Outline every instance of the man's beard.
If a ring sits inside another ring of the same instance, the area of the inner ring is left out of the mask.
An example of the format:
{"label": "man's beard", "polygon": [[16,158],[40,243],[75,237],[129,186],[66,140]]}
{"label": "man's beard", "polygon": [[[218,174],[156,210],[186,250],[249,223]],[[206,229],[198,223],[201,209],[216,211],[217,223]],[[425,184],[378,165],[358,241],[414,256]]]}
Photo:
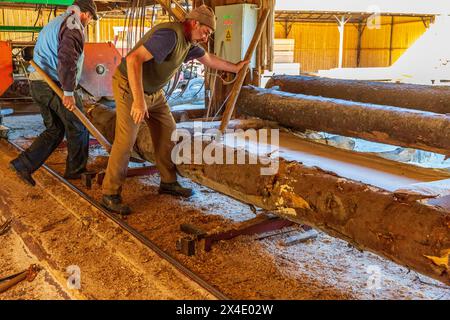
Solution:
{"label": "man's beard", "polygon": [[187,21],[186,20],[183,24],[185,37],[191,44],[197,45],[198,41],[194,40],[192,40],[192,33],[193,29],[191,24]]}

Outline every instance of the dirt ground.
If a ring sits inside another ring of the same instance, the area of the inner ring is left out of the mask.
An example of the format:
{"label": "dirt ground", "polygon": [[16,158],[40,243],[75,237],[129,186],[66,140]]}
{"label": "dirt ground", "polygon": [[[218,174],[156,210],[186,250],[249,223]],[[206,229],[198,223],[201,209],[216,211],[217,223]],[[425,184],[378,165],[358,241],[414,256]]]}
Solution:
{"label": "dirt ground", "polygon": [[[132,205],[134,213],[126,219],[127,223],[174,256],[230,297],[236,299],[450,299],[450,288],[368,252],[360,252],[345,242],[320,233],[316,239],[293,246],[282,246],[283,240],[299,232],[299,228],[284,229],[263,239],[257,239],[262,235],[240,237],[214,244],[210,253],[202,252],[189,258],[176,250],[176,240],[185,235],[180,230],[180,223],[191,223],[208,231],[226,229],[243,221],[255,217],[255,213],[246,205],[185,179],[181,179],[182,184],[195,188],[196,196],[186,200],[156,193],[160,177],[156,174],[152,176],[129,178],[124,186],[123,198]],[[104,219],[96,218],[99,214],[86,209],[87,212],[80,213],[44,234],[52,234],[53,239],[45,249],[59,260],[71,263],[52,252],[61,248],[70,248],[78,257],[77,262],[87,274],[94,274],[97,269],[108,268],[112,280],[120,274],[121,284],[133,291],[128,295],[94,286],[104,280],[104,276],[91,276],[87,279],[83,298],[147,298],[152,295],[141,285],[136,285],[135,274],[121,275],[122,262],[115,262],[109,248],[111,243],[118,243],[113,226]],[[24,146],[29,145],[33,136],[39,131],[39,115],[7,119],[5,125],[14,129],[9,137]],[[179,279],[147,269],[141,269],[140,277],[148,276],[162,286],[175,287],[176,293],[156,295],[158,299],[196,297],[203,298],[190,287],[176,285]],[[34,229],[49,223],[48,219],[54,219],[55,209],[50,214],[40,202],[44,199],[13,197],[14,204],[23,208],[33,208],[34,216],[41,215],[45,221],[36,220],[28,221],[28,215],[19,215],[20,222]],[[57,205],[64,205],[72,211],[80,211],[75,196],[61,198],[60,189],[55,186],[50,188],[52,184],[40,171],[36,176],[41,187],[46,187],[47,197],[59,198]],[[95,236],[91,234],[88,242],[85,237],[73,244],[80,231],[80,221],[95,221]],[[48,161],[50,167],[61,173],[64,169],[65,149],[59,149]],[[105,161],[95,156],[103,154],[99,147],[93,146],[89,165],[91,169],[99,169],[105,165]],[[8,173],[7,184],[2,184],[14,195],[30,188],[18,185],[14,176]],[[124,249],[127,259],[139,260],[141,250],[135,245]],[[75,185],[99,201],[101,194],[100,186],[94,185],[93,190],[86,190],[78,180]],[[13,269],[15,262],[10,256],[3,263]],[[38,188],[26,191],[32,195],[38,192]],[[8,298],[17,299],[24,298],[13,294]],[[5,159],[1,159],[0,167],[5,168]],[[37,296],[26,296],[26,298],[46,298]],[[73,228],[58,229],[73,224]],[[35,234],[36,239],[40,239],[43,234]],[[0,276],[9,273],[3,271],[3,264]],[[74,234],[67,233],[72,230],[79,230]]]}

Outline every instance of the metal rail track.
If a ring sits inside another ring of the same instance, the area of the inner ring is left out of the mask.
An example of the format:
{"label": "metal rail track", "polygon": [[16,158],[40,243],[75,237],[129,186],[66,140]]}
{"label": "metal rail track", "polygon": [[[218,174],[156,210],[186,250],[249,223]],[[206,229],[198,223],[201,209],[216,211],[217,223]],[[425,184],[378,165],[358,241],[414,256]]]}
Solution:
{"label": "metal rail track", "polygon": [[[42,167],[49,173],[70,189],[92,205],[108,218],[112,221],[162,258],[172,264],[176,269],[196,283],[215,297],[220,300],[229,300],[229,298],[197,274],[188,268],[175,258],[160,248],[152,241],[133,228],[121,219],[115,214],[108,211],[95,200],[62,177],[51,168],[44,164]],[[24,151],[21,147],[12,141],[6,140],[10,145],[19,151]]]}

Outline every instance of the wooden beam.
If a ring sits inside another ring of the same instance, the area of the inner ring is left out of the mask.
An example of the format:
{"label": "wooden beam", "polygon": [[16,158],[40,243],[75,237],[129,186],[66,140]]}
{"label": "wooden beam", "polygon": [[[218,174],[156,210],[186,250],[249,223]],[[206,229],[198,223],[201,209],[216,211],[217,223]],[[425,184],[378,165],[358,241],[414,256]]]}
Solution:
{"label": "wooden beam", "polygon": [[392,56],[393,50],[393,46],[394,28],[394,16],[391,17],[390,32],[390,37],[389,54],[389,66],[392,66],[393,54]]}
{"label": "wooden beam", "polygon": [[[187,13],[183,6],[179,4],[180,3],[176,0],[156,0],[156,2],[160,4],[163,9],[165,10],[176,19],[176,20],[181,22],[185,20],[185,17]],[[171,7],[173,3],[174,7]]]}
{"label": "wooden beam", "polygon": [[360,21],[358,24],[357,30],[358,30],[357,50],[357,61],[356,66],[359,67],[360,67],[361,61],[361,55],[362,37],[363,33],[365,29],[366,23],[365,21]]}

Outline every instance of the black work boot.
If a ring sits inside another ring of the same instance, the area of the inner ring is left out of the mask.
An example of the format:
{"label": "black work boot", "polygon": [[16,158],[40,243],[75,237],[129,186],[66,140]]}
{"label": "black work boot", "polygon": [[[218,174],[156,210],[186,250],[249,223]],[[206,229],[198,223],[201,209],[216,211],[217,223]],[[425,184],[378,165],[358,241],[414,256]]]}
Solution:
{"label": "black work boot", "polygon": [[87,169],[83,169],[76,173],[67,173],[66,171],[63,177],[64,177],[64,179],[70,180],[74,180],[81,179],[82,174],[88,172],[88,170]]}
{"label": "black work boot", "polygon": [[18,168],[15,163],[16,160],[12,160],[9,164],[10,169],[15,172],[20,179],[25,183],[31,186],[35,186],[36,185],[35,181],[27,170],[21,169]]}
{"label": "black work boot", "polygon": [[112,212],[114,212],[123,215],[127,215],[131,213],[131,208],[127,205],[122,203],[122,199],[120,195],[103,195],[101,204],[107,209]]}
{"label": "black work boot", "polygon": [[162,194],[169,194],[177,196],[188,197],[192,196],[194,193],[192,189],[183,187],[177,182],[169,183],[165,183],[161,182],[160,184],[159,193]]}
{"label": "black work boot", "polygon": [[81,179],[81,173],[77,173],[75,174],[64,174],[64,179],[69,180],[76,180]]}

